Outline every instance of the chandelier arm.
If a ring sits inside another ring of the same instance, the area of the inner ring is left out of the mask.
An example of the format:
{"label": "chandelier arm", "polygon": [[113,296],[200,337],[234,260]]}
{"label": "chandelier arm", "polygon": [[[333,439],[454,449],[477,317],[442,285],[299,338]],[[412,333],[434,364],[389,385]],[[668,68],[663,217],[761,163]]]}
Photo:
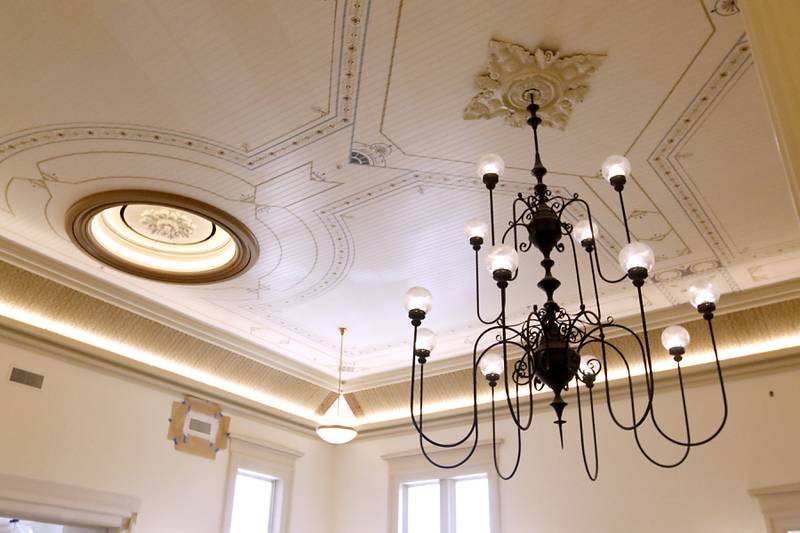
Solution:
{"label": "chandelier arm", "polygon": [[492,435],[492,444],[493,460],[496,472],[501,479],[508,480],[514,476],[519,466],[521,457],[521,428],[517,424],[517,453],[514,467],[508,475],[504,475],[501,471],[498,461],[497,454],[496,429],[495,400],[495,387],[491,386],[491,395]]}
{"label": "chandelier arm", "polygon": [[576,390],[577,408],[579,423],[579,430],[581,445],[582,456],[585,470],[591,481],[596,481],[598,475],[599,465],[599,457],[597,445],[596,424],[595,420],[592,387],[587,387],[589,392],[590,410],[591,414],[592,430],[594,453],[594,470],[590,469],[586,455],[581,399],[579,379],[576,376]]}
{"label": "chandelier arm", "polygon": [[[728,405],[726,391],[721,366],[718,355],[712,323],[712,319],[710,317],[707,321],[715,357],[715,362],[720,385],[721,393],[723,404],[723,417],[717,429],[708,437],[699,441],[694,442],[690,439],[684,442],[674,439],[665,433],[660,427],[655,417],[654,408],[651,412],[651,418],[656,428],[662,436],[674,444],[682,446],[700,446],[706,444],[718,436],[726,425],[728,414]],[[677,368],[682,397],[684,386],[680,362],[678,362]]]}
{"label": "chandelier arm", "polygon": [[498,322],[500,316],[491,321],[486,320],[482,317],[480,309],[480,277],[479,254],[479,250],[475,249],[474,253],[475,257],[475,273],[476,315],[480,322],[486,325],[490,325]]}
{"label": "chandelier arm", "polygon": [[[641,340],[638,335],[629,328],[618,324],[609,323],[605,324],[601,321],[602,314],[597,281],[595,274],[594,263],[597,256],[595,247],[595,254],[594,258],[589,254],[592,276],[593,290],[597,309],[598,323],[597,329],[600,333],[601,354],[603,359],[603,371],[605,375],[604,384],[606,395],[609,414],[615,424],[623,430],[629,431],[641,425],[646,419],[652,404],[652,389],[648,385],[648,403],[642,418],[637,421],[635,415],[632,419],[632,425],[628,426],[620,422],[614,413],[611,403],[611,399],[608,375],[608,369],[606,345],[611,346],[617,353],[625,365],[628,376],[630,388],[630,395],[632,406],[635,401],[632,386],[632,378],[629,365],[627,360],[619,349],[613,344],[605,340],[604,327],[616,327],[625,330],[634,337],[639,345],[642,356],[645,369],[647,368],[646,355]],[[598,273],[599,271],[599,259],[598,261]]]}
{"label": "chandelier arm", "polygon": [[580,271],[575,243],[574,239],[570,238],[569,240],[571,244],[573,258],[575,269],[576,279],[579,296],[580,309],[582,312],[585,308],[581,279]]}
{"label": "chandelier arm", "polygon": [[[586,217],[589,222],[589,229],[592,235],[596,234],[594,230],[594,220],[592,217],[592,210],[587,201],[581,198],[577,193],[570,198],[566,198],[560,195],[556,198],[562,202],[562,204],[558,211],[558,217],[561,221],[564,213],[569,206],[576,203],[581,204],[586,210]],[[626,273],[616,279],[609,279],[604,275],[600,265],[600,257],[597,252],[597,244],[586,250],[590,258],[594,255],[594,258],[597,263],[597,273],[604,282],[613,284],[623,282],[629,277]],[[592,269],[592,275],[594,275],[595,266],[593,264]],[[627,220],[625,223],[627,229]],[[630,242],[630,238],[627,240]]]}
{"label": "chandelier arm", "polygon": [[[461,439],[453,443],[441,443],[425,435],[422,428],[422,418],[424,371],[424,364],[420,364],[420,397],[419,404],[420,408],[419,423],[414,412],[415,403],[416,363],[416,354],[412,352],[412,368],[410,394],[410,411],[412,423],[421,438],[433,445],[442,448],[452,448],[463,444],[477,429],[477,401],[476,382],[473,376],[473,394],[476,408],[473,411],[473,420],[472,427],[468,433]],[[416,350],[417,326],[415,325],[412,349],[415,353]]]}
{"label": "chandelier arm", "polygon": [[[603,338],[599,340],[593,340],[582,343],[578,350],[580,352],[583,347],[595,342],[599,342],[601,346],[602,365],[605,378],[603,381],[606,395],[606,401],[609,414],[613,422],[621,429],[628,431],[633,430],[640,426],[647,420],[652,404],[652,400],[648,395],[648,403],[641,418],[637,420],[635,416],[635,396],[633,386],[633,379],[628,361],[617,346]],[[606,346],[610,346],[616,353],[622,361],[626,369],[628,385],[628,391],[632,409],[634,413],[631,425],[627,425],[620,422],[612,406],[612,397],[609,382],[607,356]],[[630,331],[627,327],[616,324],[606,326],[618,327]],[[641,342],[636,335],[635,337],[640,344],[641,349]]]}
{"label": "chandelier arm", "polygon": [[474,439],[469,451],[463,459],[453,464],[446,465],[439,463],[432,459],[425,449],[424,440],[431,440],[427,438],[424,438],[424,434],[421,429],[423,420],[422,405],[423,390],[422,381],[422,374],[420,381],[420,423],[419,438],[420,448],[425,458],[432,464],[437,467],[445,469],[451,469],[459,467],[468,461],[477,449],[479,434],[479,429],[477,423],[477,383],[476,376],[477,366],[473,366],[473,427],[464,439],[458,444],[442,446],[437,444],[438,447],[451,448],[466,441],[469,436],[474,433]]}
{"label": "chandelier arm", "polygon": [[[638,432],[638,428],[634,430],[634,435],[637,446],[644,457],[653,464],[659,467],[668,469],[669,468],[674,468],[682,464],[687,458],[692,448],[691,446],[684,446],[684,452],[681,458],[672,463],[663,463],[656,460],[648,454],[641,443]],[[687,434],[689,430],[687,425]]]}
{"label": "chandelier arm", "polygon": [[[530,378],[528,381],[529,394],[528,392],[529,404],[528,419],[526,423],[518,427],[523,431],[527,431],[531,427],[533,420],[533,392],[532,381]],[[515,391],[516,395],[516,402],[517,412],[521,413],[519,402],[519,383],[516,383]],[[527,357],[527,353],[526,355],[523,357]]]}
{"label": "chandelier arm", "polygon": [[[642,332],[644,339],[644,347],[646,356],[645,365],[645,375],[648,386],[649,399],[651,404],[655,393],[655,383],[653,366],[647,325],[647,321],[643,298],[642,286],[636,286],[642,328]],[[637,338],[639,336],[634,334]]]}
{"label": "chandelier arm", "polygon": [[469,460],[477,449],[478,439],[478,434],[476,430],[473,442],[466,456],[458,462],[451,464],[445,464],[439,463],[432,458],[430,456],[425,448],[423,438],[421,432],[419,440],[421,452],[428,462],[439,468],[446,469],[452,469],[460,467]]}
{"label": "chandelier arm", "polygon": [[[508,370],[507,345],[513,345],[525,350],[523,345],[515,341],[504,339],[501,337],[495,342],[486,347],[475,360],[473,367],[474,375],[479,366],[481,359],[492,349],[498,346],[503,346],[504,363],[503,376],[505,384],[506,396],[506,400],[510,414],[516,425],[524,430],[530,426],[532,418],[532,390],[531,393],[531,410],[529,414],[529,421],[523,425],[520,421],[521,419],[518,402],[516,412],[512,403],[508,385]],[[483,335],[492,330],[498,328],[489,328],[480,335],[476,342],[475,354],[477,351],[477,344],[483,336]],[[506,328],[501,328],[504,334]],[[475,402],[477,406],[477,395]]]}
{"label": "chandelier arm", "polygon": [[[519,413],[515,411],[511,401],[508,380],[508,356],[507,352],[509,341],[506,334],[506,311],[506,287],[500,287],[501,297],[501,304],[500,323],[502,327],[501,332],[502,337],[501,340],[504,364],[503,379],[508,407],[515,424],[520,427]],[[483,356],[489,348],[480,355]]]}
{"label": "chandelier arm", "polygon": [[625,230],[627,242],[630,244],[631,242],[631,238],[626,210],[624,202],[623,194],[623,190],[619,188],[618,192],[620,204],[622,219],[624,223]]}
{"label": "chandelier arm", "polygon": [[[514,237],[514,247],[515,251],[519,251],[518,235],[517,230],[515,224],[517,221],[517,198],[512,203],[512,221],[510,224],[510,226],[514,227],[513,235]],[[518,199],[521,197],[521,193],[518,193]],[[503,237],[508,231],[509,230],[506,230]]]}
{"label": "chandelier arm", "polygon": [[[615,345],[605,340],[604,327],[617,327],[628,331],[638,342],[642,352],[645,368],[647,365],[641,340],[633,331],[626,327],[618,324],[604,324],[600,319],[597,328],[599,332],[603,370],[605,377],[604,382],[608,411],[613,422],[620,428],[627,431],[633,430],[644,422],[652,405],[652,391],[648,386],[648,405],[641,419],[637,420],[635,414],[635,402],[630,367],[625,357]],[[634,413],[631,426],[621,423],[615,414],[611,402],[611,395],[608,376],[608,369],[606,345],[612,346],[624,363],[628,377],[630,398]],[[592,275],[593,288],[598,318],[602,317],[597,280],[594,274],[594,260],[590,252],[589,256]],[[578,348],[579,353],[586,341],[584,341]]]}
{"label": "chandelier arm", "polygon": [[[612,284],[617,284],[627,279],[627,274],[623,274],[620,278],[614,279],[607,278],[602,272],[598,253],[596,244],[586,251],[592,260],[592,273],[594,277],[595,269],[600,278],[607,283]],[[585,208],[590,226],[591,234],[595,235],[593,218],[591,214],[591,209],[588,203],[576,195],[568,199],[563,199],[563,204],[557,213],[560,220],[567,207],[575,203],[579,203]]]}
{"label": "chandelier arm", "polygon": [[[684,462],[692,449],[692,445],[683,445],[684,451],[682,457],[673,463],[663,463],[656,460],[648,454],[641,443],[638,432],[638,428],[634,428],[634,435],[637,446],[642,454],[652,463],[657,466],[663,468],[675,468]],[[681,393],[686,433],[687,442],[691,442],[691,434],[687,408],[686,403],[684,390],[680,370],[680,366],[678,366],[678,373],[681,384]],[[652,416],[652,407],[650,410],[652,421],[656,421]],[[667,436],[659,430],[662,436]]]}
{"label": "chandelier arm", "polygon": [[495,220],[494,211],[493,194],[493,190],[489,188],[489,197],[490,217],[491,237],[491,241],[493,247],[496,243],[495,236]]}

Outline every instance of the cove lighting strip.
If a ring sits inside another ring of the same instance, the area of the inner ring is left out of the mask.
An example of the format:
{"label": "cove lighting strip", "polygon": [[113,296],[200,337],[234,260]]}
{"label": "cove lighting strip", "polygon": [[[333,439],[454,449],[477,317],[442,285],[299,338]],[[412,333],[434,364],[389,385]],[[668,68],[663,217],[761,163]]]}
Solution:
{"label": "cove lighting strip", "polygon": [[156,353],[141,349],[129,344],[101,335],[86,330],[4,302],[0,302],[0,315],[13,320],[104,350],[120,355],[133,360],[207,385],[307,420],[315,424],[319,423],[319,418],[314,411],[244,385],[222,378],[211,373],[176,362]]}
{"label": "cove lighting strip", "polygon": [[[314,411],[263,392],[198,369],[173,361],[161,355],[86,330],[4,302],[0,302],[0,315],[13,320],[104,350],[111,352],[159,369],[176,374],[301,418],[317,424],[323,420]],[[800,334],[794,334],[719,350],[721,361],[777,351],[800,346]],[[408,405],[401,408],[387,410],[358,418],[357,425],[392,422],[409,418]],[[434,414],[473,406],[471,395],[463,398],[426,405],[423,414]],[[714,353],[710,351],[684,357],[682,368],[713,363]],[[654,361],[654,372],[661,372],[675,368],[671,360]],[[609,381],[615,381],[626,377],[625,370],[619,369],[610,373]],[[490,392],[478,396],[478,405],[488,405],[491,400]],[[639,365],[631,369],[634,377],[643,375],[643,368]],[[498,387],[496,401],[505,400],[505,391]],[[598,375],[598,384],[603,379]]]}

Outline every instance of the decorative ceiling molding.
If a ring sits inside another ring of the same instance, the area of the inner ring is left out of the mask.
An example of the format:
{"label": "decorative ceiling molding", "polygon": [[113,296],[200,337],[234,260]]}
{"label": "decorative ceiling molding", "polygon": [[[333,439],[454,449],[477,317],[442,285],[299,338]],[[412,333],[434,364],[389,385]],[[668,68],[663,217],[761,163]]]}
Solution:
{"label": "decorative ceiling molding", "polygon": [[585,53],[562,56],[556,51],[538,48],[532,52],[519,45],[492,39],[489,43],[489,53],[487,72],[478,75],[475,80],[479,91],[470,101],[463,113],[464,120],[487,119],[502,117],[510,126],[521,127],[526,126],[527,114],[526,108],[530,103],[530,93],[533,92],[540,107],[539,114],[545,126],[564,129],[576,104],[583,101],[589,89],[589,80],[605,59],[606,55]]}

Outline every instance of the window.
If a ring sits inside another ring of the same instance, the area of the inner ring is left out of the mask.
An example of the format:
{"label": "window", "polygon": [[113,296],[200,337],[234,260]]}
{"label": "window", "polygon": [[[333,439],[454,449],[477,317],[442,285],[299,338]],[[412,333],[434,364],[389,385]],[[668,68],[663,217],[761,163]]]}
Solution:
{"label": "window", "polygon": [[[479,444],[469,463],[452,470],[442,470],[433,466],[417,451],[390,455],[382,457],[389,463],[391,508],[389,528],[390,533],[500,533],[498,511],[498,481],[493,465],[491,445]],[[452,463],[463,450],[449,450],[430,453],[438,463]],[[443,473],[449,477],[441,477]]]}
{"label": "window", "polygon": [[400,491],[398,531],[402,533],[492,533],[490,522],[490,488],[487,474],[479,474],[443,479],[404,483]]}
{"label": "window", "polygon": [[235,480],[234,494],[230,533],[271,533],[272,529],[273,499],[275,492],[276,480],[249,470],[238,469]]}
{"label": "window", "polygon": [[236,436],[230,436],[230,458],[224,533],[285,533],[288,529],[289,504],[295,460],[302,455],[278,446]]}

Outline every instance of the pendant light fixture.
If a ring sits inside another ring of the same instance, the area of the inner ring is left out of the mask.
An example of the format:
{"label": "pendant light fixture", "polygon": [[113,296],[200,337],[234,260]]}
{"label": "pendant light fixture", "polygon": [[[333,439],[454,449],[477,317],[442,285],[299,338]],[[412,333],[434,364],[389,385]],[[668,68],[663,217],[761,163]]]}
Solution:
{"label": "pendant light fixture", "polygon": [[342,391],[343,346],[344,335],[346,331],[346,327],[339,327],[340,340],[339,368],[337,397],[331,411],[335,408],[335,418],[332,424],[323,424],[318,426],[316,431],[321,439],[331,444],[343,444],[349,442],[357,436],[358,432],[354,427],[342,423],[342,404],[345,400]]}

